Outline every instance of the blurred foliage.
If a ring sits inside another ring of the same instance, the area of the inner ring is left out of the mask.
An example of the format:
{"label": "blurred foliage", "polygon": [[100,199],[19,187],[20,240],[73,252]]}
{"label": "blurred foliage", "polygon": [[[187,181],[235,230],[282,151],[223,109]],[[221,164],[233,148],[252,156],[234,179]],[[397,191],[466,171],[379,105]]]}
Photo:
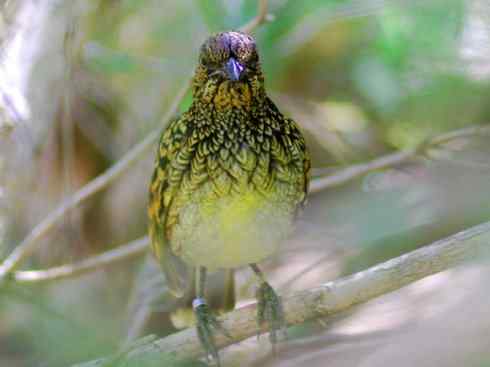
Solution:
{"label": "blurred foliage", "polygon": [[[276,103],[304,127],[315,168],[341,167],[414,145],[435,133],[490,121],[490,10],[484,0],[269,0],[273,19],[255,32],[269,91]],[[61,200],[107,168],[154,128],[163,127],[161,119],[179,89],[191,76],[200,45],[210,32],[237,28],[256,16],[256,0],[75,0],[73,7],[78,41],[69,81],[63,82],[69,96],[71,119],[67,119],[62,107],[41,140],[14,131],[11,137],[0,137],[0,254],[5,255]],[[264,264],[269,278],[286,293],[356,271],[424,245],[466,227],[490,219],[490,173],[488,139],[462,140],[443,148],[437,158],[429,155],[397,168],[374,172],[348,185],[311,196],[309,206],[301,218],[297,235],[279,257]],[[0,299],[0,366],[63,366],[113,353],[125,338],[132,283],[138,283],[136,260],[106,271],[43,286],[1,288]],[[48,235],[25,268],[45,268],[96,254],[146,233],[146,195],[153,157],[149,155],[109,188],[66,217],[57,230]],[[356,353],[330,348],[328,329],[315,323],[294,327],[290,344],[272,361],[268,344],[253,342],[251,354],[245,342],[222,353],[231,355],[229,365],[279,365],[299,365],[310,357],[318,366],[326,351],[332,366],[358,366],[366,355],[374,355],[380,346],[375,341]],[[397,294],[400,320],[427,321],[434,341],[453,333],[463,340],[467,334],[456,327],[438,331],[433,318],[421,314],[412,294],[423,294],[423,305],[439,310],[449,303],[457,310],[461,300],[446,282],[446,293],[435,292],[443,286],[435,284],[432,299],[421,287]],[[197,362],[181,363],[157,354],[126,362],[123,366],[201,365]],[[478,344],[474,349],[459,348],[470,365],[488,366],[488,350]],[[163,336],[173,331],[167,312],[155,312],[151,319],[151,330]],[[356,326],[369,325],[371,334],[383,329],[384,312],[372,312],[369,321],[351,318]],[[239,272],[239,299],[248,300],[254,295],[248,273]],[[66,131],[73,131],[71,157],[67,156]],[[179,109],[184,110],[192,101],[189,93]],[[470,335],[489,334],[475,326]],[[399,340],[402,332],[390,324]],[[404,362],[403,346],[397,358]],[[42,141],[41,146],[31,146],[31,141]],[[25,151],[34,152],[30,162]]]}

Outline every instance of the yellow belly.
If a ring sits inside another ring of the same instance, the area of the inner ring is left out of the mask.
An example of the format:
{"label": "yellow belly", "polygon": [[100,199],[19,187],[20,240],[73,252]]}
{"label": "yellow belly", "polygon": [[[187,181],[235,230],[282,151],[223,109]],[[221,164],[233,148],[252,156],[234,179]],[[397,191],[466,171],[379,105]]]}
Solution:
{"label": "yellow belly", "polygon": [[174,227],[171,244],[173,251],[187,263],[194,266],[205,266],[211,270],[223,268],[234,268],[263,260],[274,253],[291,232],[293,215],[295,204],[291,203],[276,195],[264,196],[253,189],[248,189],[244,192],[232,194],[223,197],[209,199],[204,191],[180,209],[178,224]]}

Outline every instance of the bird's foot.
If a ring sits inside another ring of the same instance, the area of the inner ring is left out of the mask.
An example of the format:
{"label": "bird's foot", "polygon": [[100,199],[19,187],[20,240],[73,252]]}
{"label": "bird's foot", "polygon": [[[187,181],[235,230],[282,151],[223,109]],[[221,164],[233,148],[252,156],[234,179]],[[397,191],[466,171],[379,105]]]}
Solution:
{"label": "bird's foot", "polygon": [[265,324],[267,324],[269,332],[269,338],[274,350],[277,342],[279,333],[282,332],[285,337],[286,333],[286,323],[282,303],[280,298],[271,286],[267,282],[263,282],[257,290],[256,295],[258,304],[257,307],[258,308],[257,319],[259,330],[259,335]]}
{"label": "bird's foot", "polygon": [[207,360],[211,356],[217,365],[220,366],[220,361],[218,351],[215,344],[215,340],[214,335],[216,330],[228,337],[231,338],[229,334],[210,310],[206,302],[203,298],[196,298],[193,302],[193,307],[196,318],[196,323],[197,333],[201,344],[206,353]]}

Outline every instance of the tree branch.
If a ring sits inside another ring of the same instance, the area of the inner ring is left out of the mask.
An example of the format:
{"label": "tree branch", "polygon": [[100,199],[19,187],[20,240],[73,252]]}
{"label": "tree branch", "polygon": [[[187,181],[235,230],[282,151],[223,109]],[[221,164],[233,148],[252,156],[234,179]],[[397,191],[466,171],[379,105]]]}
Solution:
{"label": "tree branch", "polygon": [[248,23],[243,26],[239,29],[242,32],[246,33],[250,33],[258,27],[268,20],[268,1],[266,0],[259,0],[257,5],[258,9],[257,16]]}
{"label": "tree branch", "polygon": [[[459,265],[468,260],[476,258],[489,252],[490,244],[490,222],[486,222],[396,258],[349,276],[323,284],[318,287],[296,293],[283,300],[286,319],[290,326],[303,323],[306,321],[330,316],[343,312],[357,305],[405,286],[423,278]],[[204,356],[195,328],[191,328],[136,348],[130,354],[130,358],[149,352],[169,353],[178,357],[197,358]],[[256,315],[256,304],[238,309],[223,316],[220,321],[232,337],[228,338],[220,334],[216,334],[216,346],[222,348],[253,336],[257,334]],[[91,367],[100,366],[104,363],[104,359],[97,360],[76,365],[76,367]]]}
{"label": "tree branch", "polygon": [[[41,238],[52,229],[59,220],[63,218],[66,213],[109,185],[118,178],[129,168],[135,163],[151,148],[161,132],[161,128],[159,126],[148,135],[108,170],[94,179],[75,193],[52,212],[32,230],[28,236],[22,241],[4,261],[0,267],[0,280],[19,266],[24,259],[31,255],[38,245]],[[168,122],[176,113],[179,105],[187,92],[190,84],[186,82],[177,95],[170,108],[162,120]]]}
{"label": "tree branch", "polygon": [[423,152],[432,147],[435,147],[456,139],[490,134],[490,126],[472,126],[469,127],[441,134],[422,142],[415,148],[393,153],[380,157],[368,162],[360,164],[352,165],[324,177],[313,179],[310,185],[310,192],[315,193],[333,187],[338,186],[372,171],[395,166],[408,161],[416,157],[421,152]]}
{"label": "tree branch", "polygon": [[18,283],[36,283],[65,279],[74,277],[106,267],[111,266],[119,262],[131,259],[142,254],[148,249],[149,240],[146,236],[96,256],[88,258],[72,264],[68,264],[43,270],[17,271],[12,274],[12,279]]}
{"label": "tree branch", "polygon": [[404,151],[398,152],[386,155],[365,163],[353,165],[347,167],[327,176],[313,179],[310,185],[309,192],[314,193],[333,187],[338,186],[372,171],[397,165],[407,161],[415,157],[418,149],[411,149]]}
{"label": "tree branch", "polygon": [[481,135],[485,135],[490,134],[490,126],[486,125],[477,125],[451,131],[446,133],[443,133],[434,137],[429,141],[429,145],[435,146],[437,145],[441,145],[450,141],[461,138],[470,137]]}

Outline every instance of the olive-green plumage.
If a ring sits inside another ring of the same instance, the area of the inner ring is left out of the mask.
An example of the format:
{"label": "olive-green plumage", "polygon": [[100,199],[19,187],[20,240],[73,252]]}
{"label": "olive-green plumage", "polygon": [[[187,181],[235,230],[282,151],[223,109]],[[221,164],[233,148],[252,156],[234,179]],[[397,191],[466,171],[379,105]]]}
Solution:
{"label": "olive-green plumage", "polygon": [[261,261],[274,252],[289,233],[297,209],[304,202],[308,187],[310,163],[302,134],[294,121],[283,116],[271,100],[267,97],[254,40],[248,35],[237,32],[225,32],[212,37],[202,46],[198,65],[193,81],[193,103],[187,111],[171,122],[162,135],[157,152],[155,168],[150,187],[149,214],[152,249],[161,263],[171,289],[177,295],[182,295],[189,285],[188,268],[205,267],[209,269],[229,269]]}

